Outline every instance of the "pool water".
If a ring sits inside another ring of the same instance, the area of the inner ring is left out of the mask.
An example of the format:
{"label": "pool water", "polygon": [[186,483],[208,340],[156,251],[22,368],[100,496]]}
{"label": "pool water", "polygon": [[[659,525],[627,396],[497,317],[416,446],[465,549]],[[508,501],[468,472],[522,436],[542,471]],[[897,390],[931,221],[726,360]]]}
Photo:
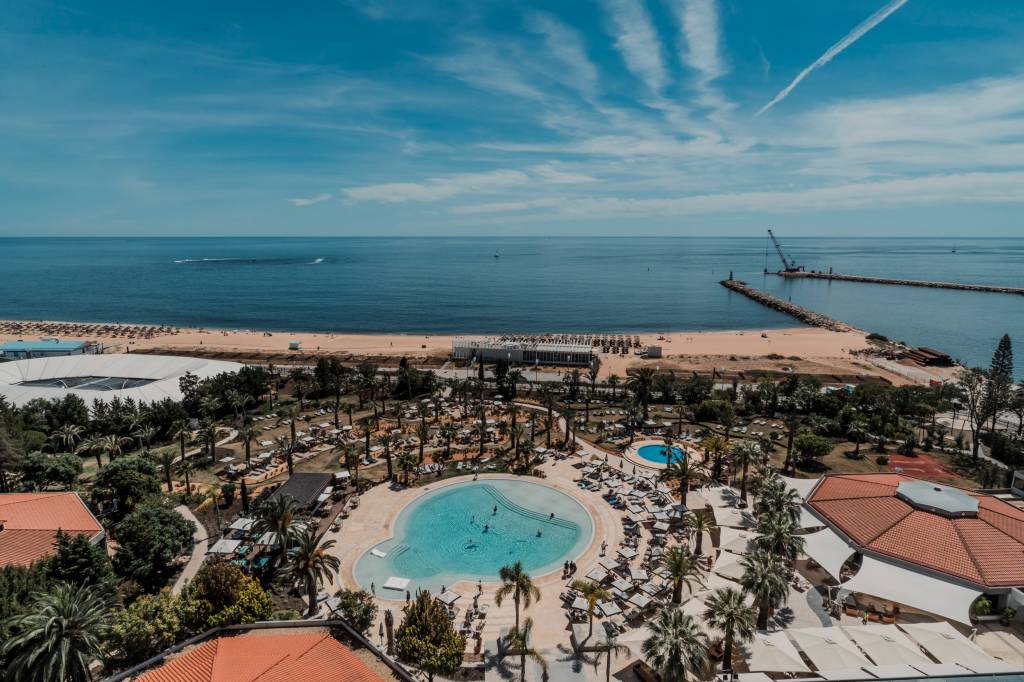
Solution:
{"label": "pool water", "polygon": [[458,483],[427,493],[407,506],[396,519],[394,537],[375,546],[385,557],[375,556],[368,551],[355,564],[355,579],[366,590],[374,582],[377,596],[404,599],[405,593],[381,588],[390,576],[409,579],[408,591],[424,588],[435,592],[462,579],[496,582],[501,567],[519,561],[535,576],[560,567],[564,561],[577,558],[590,542],[593,530],[590,516],[582,506],[566,494],[544,485],[520,480],[496,479]]}
{"label": "pool water", "polygon": [[[658,444],[649,444],[638,447],[637,454],[642,458],[649,461],[661,464],[668,464],[668,459],[666,456],[666,449],[664,445]],[[685,451],[677,447],[672,447],[672,461],[678,461],[685,457]]]}

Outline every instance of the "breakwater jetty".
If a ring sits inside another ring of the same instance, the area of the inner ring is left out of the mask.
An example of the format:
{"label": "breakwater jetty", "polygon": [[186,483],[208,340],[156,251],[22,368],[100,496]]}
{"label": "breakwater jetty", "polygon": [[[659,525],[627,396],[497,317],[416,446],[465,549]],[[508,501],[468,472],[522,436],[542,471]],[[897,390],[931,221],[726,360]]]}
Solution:
{"label": "breakwater jetty", "polygon": [[749,286],[744,282],[731,278],[720,281],[720,284],[730,290],[745,296],[765,306],[789,315],[806,324],[834,331],[843,332],[854,331],[853,327],[831,318]]}
{"label": "breakwater jetty", "polygon": [[834,273],[812,272],[788,272],[780,271],[773,274],[788,278],[803,278],[844,281],[901,286],[910,286],[983,292],[1024,295],[1024,288],[993,285],[921,280],[914,280]]}

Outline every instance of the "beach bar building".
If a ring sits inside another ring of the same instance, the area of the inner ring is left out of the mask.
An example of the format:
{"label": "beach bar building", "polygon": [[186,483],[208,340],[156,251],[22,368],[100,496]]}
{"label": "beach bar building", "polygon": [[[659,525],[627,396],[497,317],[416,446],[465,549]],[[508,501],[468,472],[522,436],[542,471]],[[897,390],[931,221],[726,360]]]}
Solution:
{"label": "beach bar building", "polygon": [[41,338],[43,339],[10,341],[0,345],[0,357],[12,360],[74,355],[90,353],[96,353],[96,344],[75,340],[62,340],[55,338]]}
{"label": "beach bar building", "polygon": [[504,341],[492,338],[473,339],[467,338],[458,338],[453,341],[452,359],[466,361],[473,359],[487,364],[504,360],[512,364],[567,366],[590,366],[593,360],[593,350],[591,345],[570,343],[516,341]]}

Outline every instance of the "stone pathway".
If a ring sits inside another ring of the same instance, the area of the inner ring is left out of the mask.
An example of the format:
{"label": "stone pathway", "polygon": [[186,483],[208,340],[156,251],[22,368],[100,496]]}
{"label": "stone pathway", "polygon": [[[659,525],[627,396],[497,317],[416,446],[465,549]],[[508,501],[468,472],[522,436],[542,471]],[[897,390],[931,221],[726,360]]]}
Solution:
{"label": "stone pathway", "polygon": [[196,574],[204,562],[208,546],[208,539],[203,526],[186,505],[180,505],[174,508],[181,515],[195,524],[196,528],[193,534],[193,544],[192,553],[188,562],[172,587],[172,594],[176,596],[180,594],[184,587]]}

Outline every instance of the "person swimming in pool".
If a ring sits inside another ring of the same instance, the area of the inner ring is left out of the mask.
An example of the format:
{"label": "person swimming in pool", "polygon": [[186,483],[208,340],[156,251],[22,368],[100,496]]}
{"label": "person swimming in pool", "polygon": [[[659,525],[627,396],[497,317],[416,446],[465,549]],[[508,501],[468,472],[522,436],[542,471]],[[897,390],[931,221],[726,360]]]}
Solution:
{"label": "person swimming in pool", "polygon": [[538,527],[536,535],[537,537],[541,537],[542,535],[542,531]]}
{"label": "person swimming in pool", "polygon": [[498,508],[496,504],[493,508],[492,513],[492,515],[496,515],[498,510]]}
{"label": "person swimming in pool", "polygon": [[553,520],[555,516],[554,512],[551,512],[549,519],[549,520]]}
{"label": "person swimming in pool", "polygon": [[489,524],[485,524],[483,531],[484,533],[488,532],[489,528]]}

